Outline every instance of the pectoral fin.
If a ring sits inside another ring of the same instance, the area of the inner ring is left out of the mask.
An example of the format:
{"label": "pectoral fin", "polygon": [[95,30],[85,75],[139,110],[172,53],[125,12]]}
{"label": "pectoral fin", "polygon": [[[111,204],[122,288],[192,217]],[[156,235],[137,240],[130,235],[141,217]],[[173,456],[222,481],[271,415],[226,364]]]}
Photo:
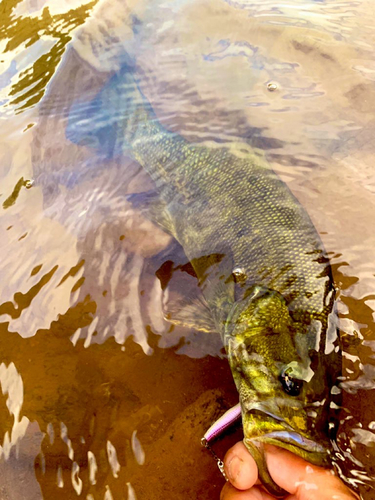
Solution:
{"label": "pectoral fin", "polygon": [[199,287],[197,278],[190,263],[182,264],[175,266],[172,260],[168,260],[159,268],[156,274],[160,281],[164,291],[163,302],[163,311],[165,319],[169,322],[173,324],[186,327],[205,332],[216,332],[217,331],[209,308]]}
{"label": "pectoral fin", "polygon": [[127,200],[147,218],[161,227],[166,232],[174,237],[175,235],[173,222],[167,209],[167,205],[157,192],[153,191],[135,193],[127,196]]}
{"label": "pectoral fin", "polygon": [[175,301],[169,301],[165,304],[164,311],[164,315],[166,320],[174,324],[194,329],[199,331],[217,333],[211,313],[202,295],[193,298],[189,297],[185,297]]}
{"label": "pectoral fin", "polygon": [[215,253],[199,257],[192,260],[192,265],[200,279],[200,286],[203,291],[206,300],[212,312],[214,322],[218,325],[224,325],[235,300],[235,285],[232,274],[233,266],[233,259],[229,250],[222,253]]}

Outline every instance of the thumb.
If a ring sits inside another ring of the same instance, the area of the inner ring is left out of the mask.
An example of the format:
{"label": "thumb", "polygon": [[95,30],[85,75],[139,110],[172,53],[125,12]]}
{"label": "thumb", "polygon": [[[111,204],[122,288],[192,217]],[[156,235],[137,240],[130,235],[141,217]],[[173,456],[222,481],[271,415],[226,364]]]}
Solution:
{"label": "thumb", "polygon": [[266,445],[266,459],[268,468],[271,475],[275,482],[299,500],[358,500],[359,497],[354,493],[334,474],[333,470],[329,470],[310,464],[301,458],[286,450],[270,445]]}

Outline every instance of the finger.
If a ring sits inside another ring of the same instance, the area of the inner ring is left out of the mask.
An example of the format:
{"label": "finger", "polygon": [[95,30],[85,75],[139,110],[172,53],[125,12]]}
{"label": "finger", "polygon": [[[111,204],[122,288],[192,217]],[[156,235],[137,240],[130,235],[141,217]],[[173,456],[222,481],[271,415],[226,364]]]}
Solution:
{"label": "finger", "polygon": [[260,487],[255,486],[250,489],[245,491],[241,491],[237,489],[229,482],[224,485],[220,496],[220,500],[276,500],[266,492]]}
{"label": "finger", "polygon": [[307,499],[330,500],[334,498],[338,500],[350,500],[357,499],[357,496],[349,490],[341,480],[331,471],[308,463],[301,458],[286,450],[273,446],[268,445],[266,448],[266,459],[270,474],[276,483],[293,495],[296,499],[303,500]]}
{"label": "finger", "polygon": [[246,490],[251,488],[256,482],[258,478],[258,471],[256,463],[242,442],[238,442],[231,448],[227,452],[224,459],[224,466],[226,475],[233,486],[240,490]]}

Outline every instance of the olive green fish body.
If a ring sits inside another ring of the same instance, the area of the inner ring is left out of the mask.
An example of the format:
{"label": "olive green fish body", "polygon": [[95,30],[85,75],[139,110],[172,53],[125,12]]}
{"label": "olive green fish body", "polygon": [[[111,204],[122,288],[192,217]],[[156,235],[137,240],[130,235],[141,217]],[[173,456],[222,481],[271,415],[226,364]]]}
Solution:
{"label": "olive green fish body", "polygon": [[299,318],[308,317],[323,319],[332,307],[332,300],[327,301],[327,294],[332,287],[330,268],[319,237],[308,215],[287,187],[267,165],[261,155],[248,152],[240,152],[240,156],[229,148],[192,145],[180,137],[167,132],[158,123],[152,122],[146,132],[145,141],[141,136],[136,140],[132,150],[134,156],[152,176],[165,204],[171,223],[170,230],[181,244],[194,267],[198,277],[204,282],[207,275],[204,256],[221,255],[230,256],[232,267],[225,269],[224,281],[230,277],[234,268],[241,267],[246,275],[246,285],[258,284],[281,293],[287,300],[289,309]]}
{"label": "olive green fish body", "polygon": [[[271,169],[261,154],[242,145],[192,144],[180,136],[167,131],[158,121],[150,105],[143,97],[128,70],[123,69],[96,99],[106,111],[105,121],[112,120],[113,150],[124,148],[138,161],[153,179],[158,195],[149,208],[151,216],[178,240],[194,268],[217,331],[222,335],[233,375],[240,397],[245,443],[260,467],[260,474],[270,491],[279,492],[264,467],[263,444],[268,443],[284,447],[315,463],[324,464],[327,459],[330,389],[335,382],[340,367],[335,320],[332,311],[334,296],[330,266],[318,234],[306,212],[288,188]],[[97,124],[93,131],[83,130],[81,143],[99,146],[101,127]],[[71,134],[78,134],[73,126]]]}

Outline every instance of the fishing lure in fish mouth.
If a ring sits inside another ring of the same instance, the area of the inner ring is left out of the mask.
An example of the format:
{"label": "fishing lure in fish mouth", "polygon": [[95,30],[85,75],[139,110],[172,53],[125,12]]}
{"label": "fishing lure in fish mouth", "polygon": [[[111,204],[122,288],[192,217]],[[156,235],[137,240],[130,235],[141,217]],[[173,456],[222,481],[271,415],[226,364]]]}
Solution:
{"label": "fishing lure in fish mouth", "polygon": [[[208,449],[217,463],[217,465],[225,480],[229,480],[225,472],[223,460],[219,458],[210,445],[213,441],[221,436],[228,428],[241,419],[241,409],[240,402],[227,411],[217,420],[216,420],[206,432],[201,440],[201,445]],[[268,471],[263,448],[262,443],[255,441],[247,444],[247,448],[251,447],[251,454],[259,467],[261,465],[263,472],[263,477],[267,479],[267,490],[276,497],[283,497],[288,493],[278,486],[273,480]]]}

